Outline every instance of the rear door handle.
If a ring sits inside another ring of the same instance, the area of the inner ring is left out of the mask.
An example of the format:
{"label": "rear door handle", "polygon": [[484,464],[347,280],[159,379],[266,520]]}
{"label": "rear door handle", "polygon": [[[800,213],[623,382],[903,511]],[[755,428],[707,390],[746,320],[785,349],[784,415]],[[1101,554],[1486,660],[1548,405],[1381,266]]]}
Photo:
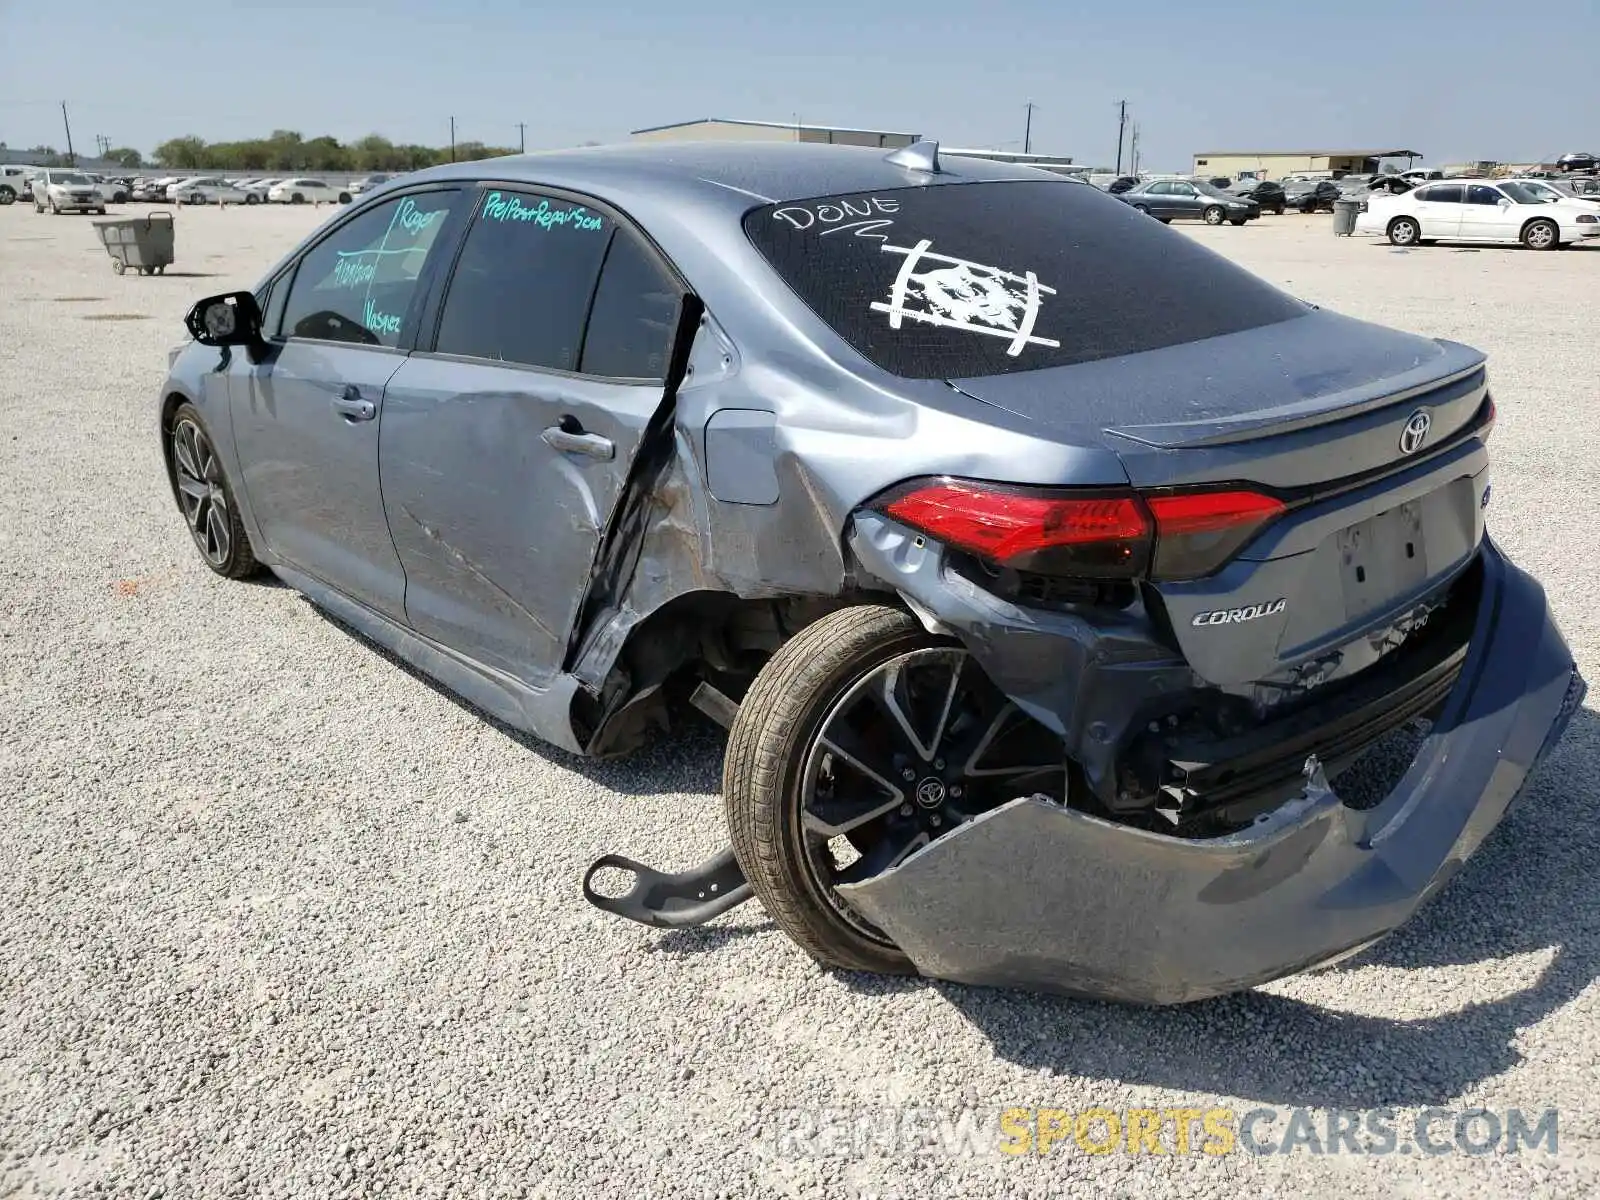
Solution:
{"label": "rear door handle", "polygon": [[374,402],[362,398],[358,389],[353,385],[348,385],[340,396],[333,398],[331,402],[332,407],[349,421],[362,421],[371,420],[377,415],[377,407]]}
{"label": "rear door handle", "polygon": [[582,432],[580,425],[568,418],[569,424],[551,426],[543,431],[542,438],[549,445],[559,451],[580,454],[602,460],[612,460],[615,452],[614,442],[600,435]]}

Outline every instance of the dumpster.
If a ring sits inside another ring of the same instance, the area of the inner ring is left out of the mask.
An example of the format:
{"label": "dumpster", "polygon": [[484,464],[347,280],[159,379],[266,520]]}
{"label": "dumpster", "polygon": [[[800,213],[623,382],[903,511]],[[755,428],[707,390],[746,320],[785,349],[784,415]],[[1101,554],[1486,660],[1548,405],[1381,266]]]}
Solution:
{"label": "dumpster", "polygon": [[1361,199],[1339,198],[1334,203],[1333,233],[1337,236],[1350,236],[1354,234],[1357,217],[1365,205]]}
{"label": "dumpster", "polygon": [[172,215],[168,213],[152,213],[147,216],[94,221],[99,236],[111,257],[113,271],[120,275],[130,268],[136,269],[140,275],[159,274],[174,261],[175,236]]}

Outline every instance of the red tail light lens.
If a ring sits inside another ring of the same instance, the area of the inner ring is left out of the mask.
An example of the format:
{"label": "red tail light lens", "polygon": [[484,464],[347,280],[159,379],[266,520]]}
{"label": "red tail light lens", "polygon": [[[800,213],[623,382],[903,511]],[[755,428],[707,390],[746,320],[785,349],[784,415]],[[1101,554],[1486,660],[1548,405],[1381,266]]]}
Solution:
{"label": "red tail light lens", "polygon": [[1156,522],[1157,539],[1152,571],[1154,578],[1173,580],[1198,578],[1214,571],[1236,554],[1257,532],[1284,512],[1286,505],[1278,498],[1247,490],[1226,490],[1145,496],[1145,500]]}
{"label": "red tail light lens", "polygon": [[1149,562],[1152,529],[1147,512],[1132,493],[1080,493],[1071,495],[949,480],[924,481],[892,494],[878,506],[884,513],[943,542],[984,559],[1018,570],[1096,578],[1130,578],[1141,574]]}
{"label": "red tail light lens", "polygon": [[945,544],[995,564],[1027,572],[1094,579],[1130,579],[1147,575],[1160,581],[1199,578],[1217,570],[1265,526],[1286,510],[1279,499],[1246,489],[1143,495],[1131,492],[1044,490],[948,479],[919,480],[890,492],[873,506],[881,512]]}

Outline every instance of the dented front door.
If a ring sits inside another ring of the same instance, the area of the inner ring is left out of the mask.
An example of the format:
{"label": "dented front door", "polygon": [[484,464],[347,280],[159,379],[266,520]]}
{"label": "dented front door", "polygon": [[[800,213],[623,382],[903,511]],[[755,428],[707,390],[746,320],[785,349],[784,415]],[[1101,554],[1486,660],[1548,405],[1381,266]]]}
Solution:
{"label": "dented front door", "polygon": [[575,616],[587,586],[597,547],[648,422],[664,398],[662,383],[621,384],[517,367],[413,355],[389,382],[380,447],[380,471],[386,516],[406,577],[405,612],[417,632],[536,686],[560,669]]}

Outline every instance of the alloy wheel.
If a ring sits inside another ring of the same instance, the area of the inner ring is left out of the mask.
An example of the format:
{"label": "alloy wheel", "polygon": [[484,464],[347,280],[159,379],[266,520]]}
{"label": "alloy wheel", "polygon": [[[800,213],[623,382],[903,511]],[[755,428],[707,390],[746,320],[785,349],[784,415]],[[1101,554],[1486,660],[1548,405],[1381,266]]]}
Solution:
{"label": "alloy wheel", "polygon": [[175,424],[171,437],[173,466],[180,504],[197,546],[208,562],[219,568],[226,562],[232,549],[231,514],[220,462],[205,432],[191,420],[183,419]]}
{"label": "alloy wheel", "polygon": [[1526,237],[1527,244],[1531,247],[1537,249],[1547,249],[1557,237],[1556,232],[1553,226],[1546,222],[1537,222],[1529,228]]}
{"label": "alloy wheel", "polygon": [[828,710],[813,737],[799,780],[799,817],[807,842],[807,869],[818,890],[846,922],[863,935],[888,946],[892,943],[837,894],[837,886],[868,880],[897,865],[949,830],[1015,797],[1042,792],[1064,801],[1067,776],[1059,739],[1020,710],[987,677],[962,647],[938,646],[903,653],[869,670],[844,691]]}

